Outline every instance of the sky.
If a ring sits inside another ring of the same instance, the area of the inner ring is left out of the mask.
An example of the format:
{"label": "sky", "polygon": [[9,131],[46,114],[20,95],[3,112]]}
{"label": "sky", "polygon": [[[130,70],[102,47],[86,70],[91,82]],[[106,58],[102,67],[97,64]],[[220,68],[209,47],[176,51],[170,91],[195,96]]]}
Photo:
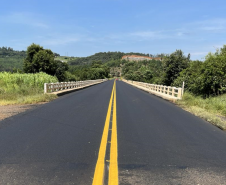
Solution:
{"label": "sky", "polygon": [[0,47],[4,46],[13,48],[15,50],[26,50],[28,46],[33,43],[38,44],[63,56],[68,56],[83,57],[92,55],[99,52],[117,51],[124,52],[136,52],[154,54],[152,55],[163,53],[170,54],[180,48],[186,55],[191,54],[191,60],[204,60],[206,55],[210,52],[214,52],[226,43],[226,0],[1,0],[0,11]]}

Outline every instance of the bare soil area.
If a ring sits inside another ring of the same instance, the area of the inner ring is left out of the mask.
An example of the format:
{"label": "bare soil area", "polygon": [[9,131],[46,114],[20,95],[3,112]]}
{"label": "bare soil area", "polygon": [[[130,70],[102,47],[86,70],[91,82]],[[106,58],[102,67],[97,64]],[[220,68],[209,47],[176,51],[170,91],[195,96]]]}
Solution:
{"label": "bare soil area", "polygon": [[32,109],[42,104],[45,104],[43,103],[38,103],[40,104],[36,104],[20,105],[10,105],[0,106],[0,121],[6,118],[13,116],[22,112],[25,112],[27,110]]}

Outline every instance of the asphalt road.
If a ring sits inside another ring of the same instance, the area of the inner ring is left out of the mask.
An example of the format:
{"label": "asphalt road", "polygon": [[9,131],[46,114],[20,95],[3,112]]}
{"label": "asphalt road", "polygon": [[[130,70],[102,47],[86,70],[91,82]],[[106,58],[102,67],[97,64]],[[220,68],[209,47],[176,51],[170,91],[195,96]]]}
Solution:
{"label": "asphalt road", "polygon": [[[199,118],[194,116],[169,102],[117,80],[116,87],[117,101],[117,129],[119,184],[123,185],[176,184],[217,184],[226,184],[226,133]],[[104,126],[113,85],[113,81],[108,81],[61,97],[49,103],[32,110],[7,119],[0,122],[0,184],[21,184],[42,184],[61,185],[66,184],[87,185],[92,183]],[[108,143],[107,149],[111,148]],[[106,160],[109,153],[107,151]],[[108,167],[108,161],[105,166]]]}
{"label": "asphalt road", "polygon": [[145,185],[154,184],[158,185],[173,184],[181,185],[188,184],[201,185],[226,184],[226,133],[199,118],[194,116],[171,103],[160,98],[133,87],[122,82],[117,82],[117,111],[118,141],[119,179],[121,185],[135,184],[138,185]]}
{"label": "asphalt road", "polygon": [[96,163],[108,106],[113,84],[113,81],[103,83],[69,94],[63,96],[54,101],[27,112],[18,115],[0,122],[0,185],[9,184],[27,185],[34,184],[45,184],[58,185],[68,184],[85,185],[92,184],[92,180]]}

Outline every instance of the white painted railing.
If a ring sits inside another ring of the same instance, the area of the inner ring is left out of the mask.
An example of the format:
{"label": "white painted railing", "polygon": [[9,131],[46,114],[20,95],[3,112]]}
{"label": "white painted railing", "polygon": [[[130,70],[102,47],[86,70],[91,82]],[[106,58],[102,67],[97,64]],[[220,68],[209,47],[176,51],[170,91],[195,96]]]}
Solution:
{"label": "white painted railing", "polygon": [[142,82],[127,80],[122,80],[125,82],[132,85],[142,89],[156,95],[160,96],[164,98],[164,97],[168,99],[182,99],[183,91],[183,89],[181,88],[179,88],[168,86],[159,85],[146,83]]}
{"label": "white painted railing", "polygon": [[77,89],[89,86],[100,83],[108,80],[106,79],[99,79],[95,80],[90,80],[82,81],[70,82],[66,82],[50,83],[45,83],[44,86],[44,93],[51,93],[61,91],[72,89]]}

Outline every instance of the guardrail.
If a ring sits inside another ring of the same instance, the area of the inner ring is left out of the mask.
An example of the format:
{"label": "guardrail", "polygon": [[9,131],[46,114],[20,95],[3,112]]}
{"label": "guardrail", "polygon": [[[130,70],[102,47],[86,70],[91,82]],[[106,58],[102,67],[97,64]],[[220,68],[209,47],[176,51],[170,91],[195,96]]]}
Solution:
{"label": "guardrail", "polygon": [[107,81],[107,79],[99,79],[95,80],[90,80],[82,81],[70,82],[66,82],[50,83],[45,83],[44,86],[44,93],[56,93],[57,95],[57,92],[62,91],[66,91],[76,89],[78,89],[90,86],[96,84],[101,83],[105,81]]}
{"label": "guardrail", "polygon": [[167,99],[171,100],[182,99],[183,93],[183,88],[179,88],[168,86],[159,85],[146,83],[142,82],[128,80],[124,80],[123,78],[123,81],[127,83],[137,87],[141,89],[149,92],[158,96],[160,96]]}

